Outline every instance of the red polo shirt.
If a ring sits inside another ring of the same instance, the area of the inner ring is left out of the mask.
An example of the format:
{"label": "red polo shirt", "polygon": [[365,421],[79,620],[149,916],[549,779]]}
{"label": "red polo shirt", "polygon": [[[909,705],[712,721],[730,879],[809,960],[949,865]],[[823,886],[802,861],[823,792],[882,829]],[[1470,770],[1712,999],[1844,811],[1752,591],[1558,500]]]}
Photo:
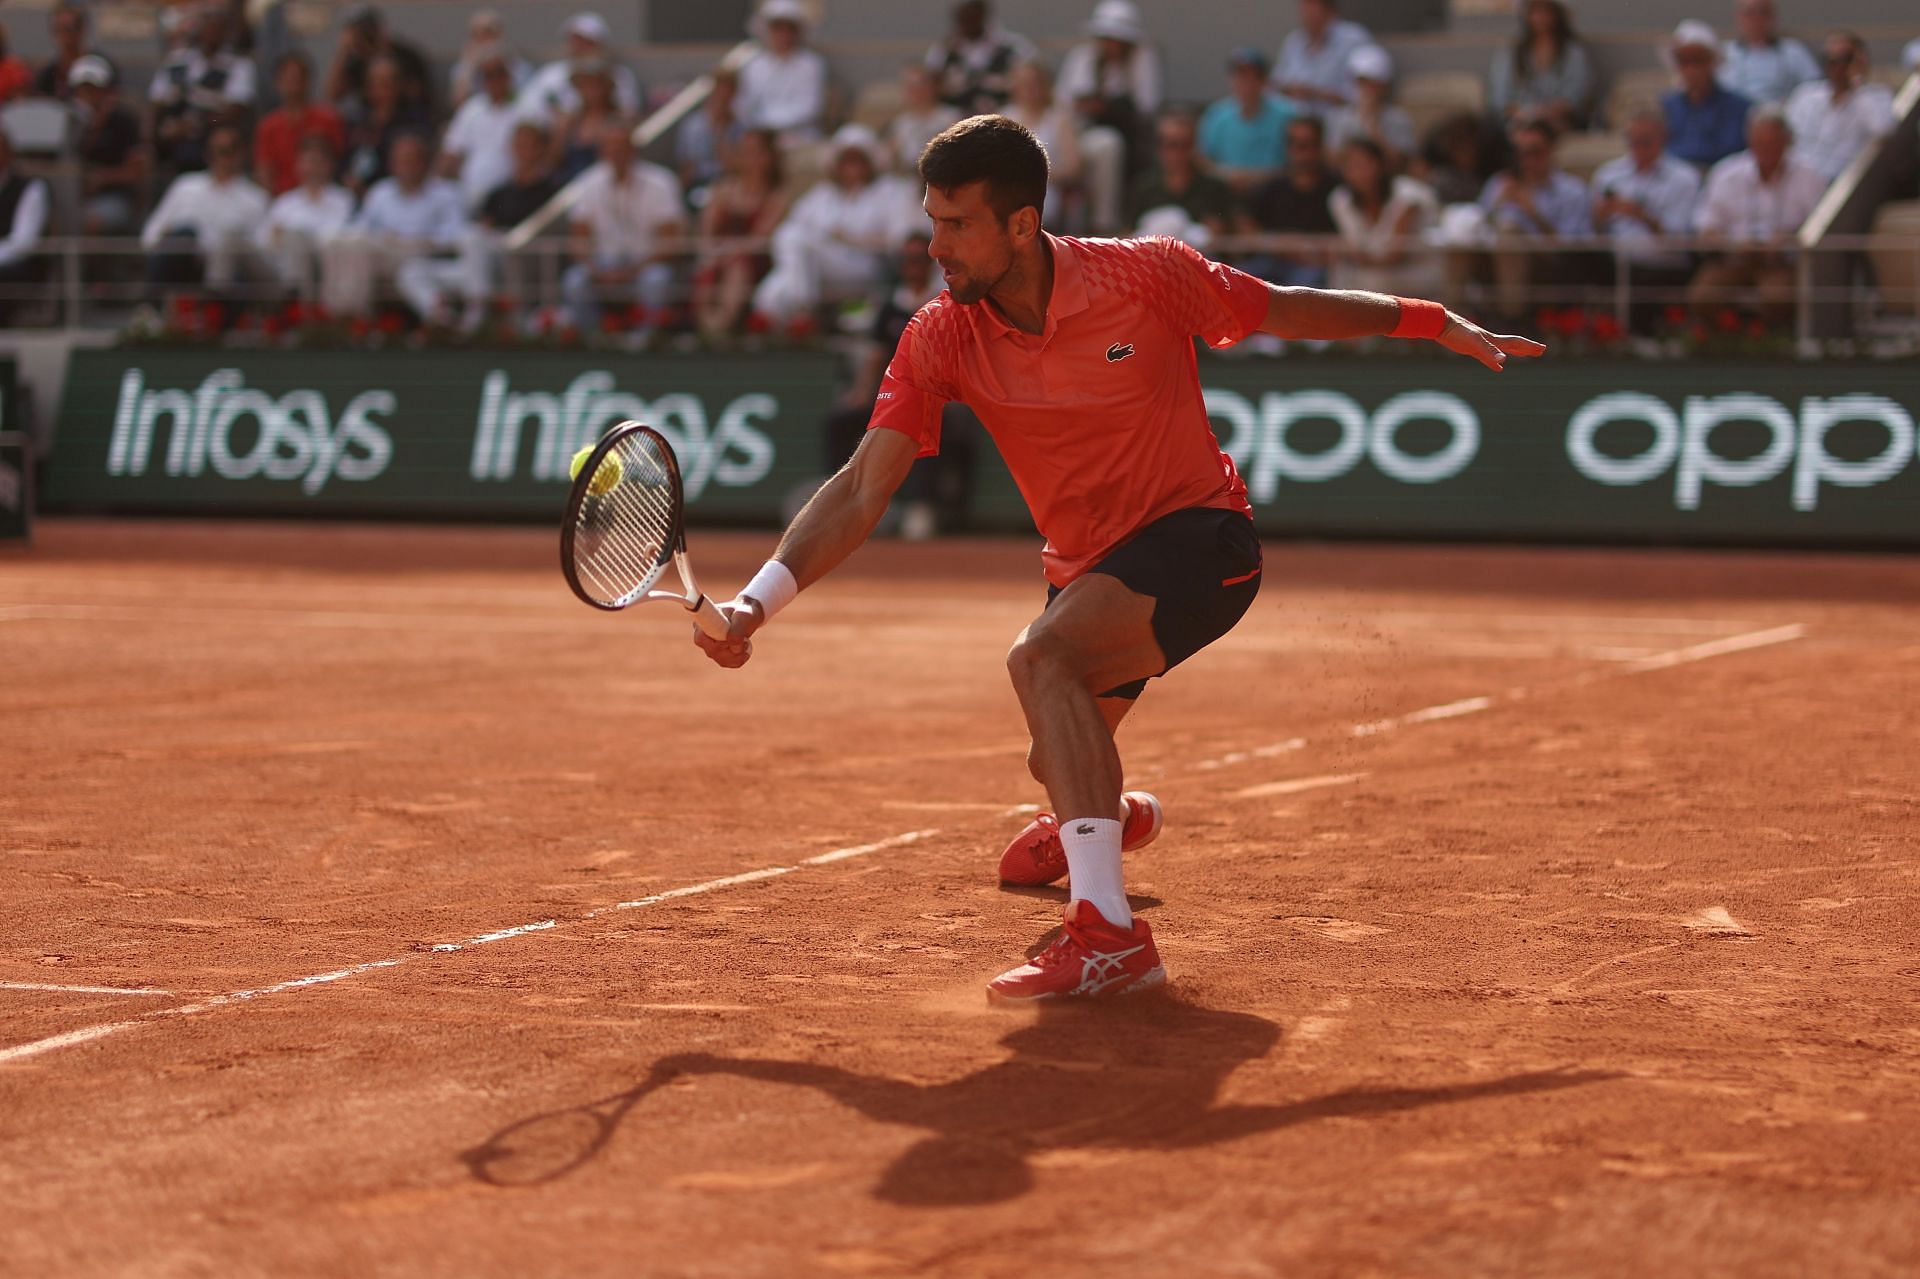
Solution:
{"label": "red polo shirt", "polygon": [[1251,512],[1244,483],[1212,433],[1204,406],[1193,338],[1228,347],[1256,331],[1268,312],[1266,284],[1170,239],[1093,240],[1047,235],[1055,268],[1043,332],[1029,335],[1007,323],[990,303],[961,305],[945,292],[921,308],[908,325],[883,380],[869,428],[896,430],[918,441],[922,456],[938,452],[941,410],[948,401],[968,404],[993,436],[1047,543],[1042,556],[1048,581],[1063,588],[1144,525],[1180,509],[1203,507]]}

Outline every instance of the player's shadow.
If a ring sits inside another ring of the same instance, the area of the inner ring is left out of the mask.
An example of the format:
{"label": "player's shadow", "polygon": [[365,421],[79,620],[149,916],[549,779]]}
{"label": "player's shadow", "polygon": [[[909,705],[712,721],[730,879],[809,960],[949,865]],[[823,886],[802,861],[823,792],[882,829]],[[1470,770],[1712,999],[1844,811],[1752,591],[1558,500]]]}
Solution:
{"label": "player's shadow", "polygon": [[1616,1072],[1548,1070],[1477,1081],[1419,1087],[1357,1087],[1278,1104],[1220,1103],[1219,1092],[1231,1071],[1270,1053],[1280,1041],[1279,1026],[1251,1014],[1204,1008],[1159,994],[1091,1007],[1046,1005],[1003,1037],[1011,1056],[946,1083],[922,1084],[815,1062],[678,1054],[656,1061],[646,1081],[616,1099],[612,1119],[578,1127],[592,1147],[563,1157],[545,1175],[502,1175],[503,1159],[524,1155],[523,1133],[544,1115],[512,1125],[464,1156],[477,1177],[499,1185],[550,1181],[580,1168],[604,1147],[633,1104],[672,1076],[729,1076],[816,1089],[872,1120],[919,1130],[925,1135],[884,1170],[874,1194],[887,1202],[925,1206],[977,1205],[1016,1198],[1033,1188],[1036,1158],[1099,1163],[1101,1151],[1174,1151],[1231,1141],[1330,1118],[1366,1118],[1442,1105],[1569,1088],[1616,1078]]}

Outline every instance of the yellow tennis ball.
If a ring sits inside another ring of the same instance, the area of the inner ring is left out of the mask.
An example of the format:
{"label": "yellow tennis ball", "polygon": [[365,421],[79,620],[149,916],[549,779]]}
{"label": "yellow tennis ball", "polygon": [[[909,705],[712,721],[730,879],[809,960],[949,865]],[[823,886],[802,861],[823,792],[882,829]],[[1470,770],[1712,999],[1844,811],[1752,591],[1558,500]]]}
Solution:
{"label": "yellow tennis ball", "polygon": [[[618,456],[610,451],[598,466],[589,482],[588,491],[591,496],[604,496],[620,484],[623,478],[623,467]],[[594,451],[594,445],[581,448],[573,457],[570,466],[570,478],[576,478]]]}

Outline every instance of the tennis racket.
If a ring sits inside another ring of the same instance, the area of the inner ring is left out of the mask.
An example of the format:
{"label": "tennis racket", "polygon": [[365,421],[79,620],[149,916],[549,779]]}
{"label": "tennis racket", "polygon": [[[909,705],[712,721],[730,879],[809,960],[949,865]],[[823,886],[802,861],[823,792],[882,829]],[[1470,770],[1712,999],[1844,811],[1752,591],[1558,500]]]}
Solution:
{"label": "tennis racket", "polygon": [[[561,539],[562,568],[571,589],[585,604],[614,612],[644,601],[670,600],[689,610],[700,630],[713,640],[728,637],[727,620],[700,590],[688,559],[684,525],[684,495],[680,470],[671,445],[660,433],[638,422],[623,422],[608,432],[579,469],[571,488]],[[679,591],[653,589],[670,562],[675,568],[683,588]]]}

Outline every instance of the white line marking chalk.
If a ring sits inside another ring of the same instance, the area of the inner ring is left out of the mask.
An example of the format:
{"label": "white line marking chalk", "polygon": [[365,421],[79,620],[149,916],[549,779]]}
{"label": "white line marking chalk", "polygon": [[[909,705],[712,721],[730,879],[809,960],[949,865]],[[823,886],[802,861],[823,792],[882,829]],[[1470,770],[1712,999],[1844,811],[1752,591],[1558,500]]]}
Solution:
{"label": "white line marking chalk", "polygon": [[23,991],[89,994],[147,996],[166,996],[174,992],[156,988],[127,988],[99,986],[0,981],[0,989]]}
{"label": "white line marking chalk", "polygon": [[1317,776],[1255,785],[1234,792],[1235,798],[1260,798],[1295,794],[1310,790],[1352,784],[1370,775],[1365,772],[1346,774]]}

